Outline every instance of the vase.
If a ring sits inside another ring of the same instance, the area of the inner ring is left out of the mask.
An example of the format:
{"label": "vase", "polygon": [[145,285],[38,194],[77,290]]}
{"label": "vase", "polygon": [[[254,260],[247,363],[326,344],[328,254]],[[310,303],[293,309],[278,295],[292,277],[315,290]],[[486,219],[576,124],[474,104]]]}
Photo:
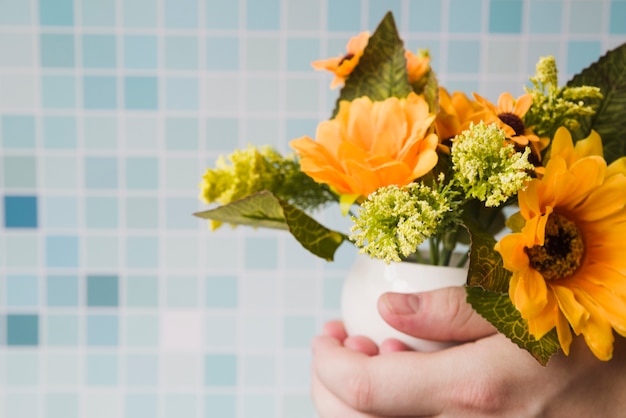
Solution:
{"label": "vase", "polygon": [[467,275],[467,266],[462,268],[421,264],[409,262],[403,262],[386,264],[383,260],[373,259],[366,255],[359,254],[354,262],[345,279],[342,291],[341,302],[342,319],[348,335],[362,335],[370,338],[378,345],[388,338],[398,339],[416,351],[428,352],[441,350],[456,344],[452,342],[445,342],[420,339],[404,334],[387,324],[379,314],[377,307],[379,297],[386,292],[410,293],[427,291],[454,286],[462,286],[466,283]]}

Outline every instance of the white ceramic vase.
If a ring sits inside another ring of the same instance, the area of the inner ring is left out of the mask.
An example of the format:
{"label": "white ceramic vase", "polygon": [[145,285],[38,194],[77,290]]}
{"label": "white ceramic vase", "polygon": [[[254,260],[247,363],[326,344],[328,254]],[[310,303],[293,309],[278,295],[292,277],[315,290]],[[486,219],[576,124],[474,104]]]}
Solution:
{"label": "white ceramic vase", "polygon": [[453,286],[464,286],[467,276],[467,268],[445,267],[406,262],[386,264],[383,260],[373,259],[366,255],[358,255],[344,282],[341,301],[342,317],[348,335],[363,335],[368,337],[378,344],[389,338],[398,339],[417,351],[427,352],[440,350],[455,344],[450,342],[442,342],[419,339],[403,334],[386,323],[378,313],[377,305],[380,295],[386,292],[394,292],[409,293],[433,290]]}

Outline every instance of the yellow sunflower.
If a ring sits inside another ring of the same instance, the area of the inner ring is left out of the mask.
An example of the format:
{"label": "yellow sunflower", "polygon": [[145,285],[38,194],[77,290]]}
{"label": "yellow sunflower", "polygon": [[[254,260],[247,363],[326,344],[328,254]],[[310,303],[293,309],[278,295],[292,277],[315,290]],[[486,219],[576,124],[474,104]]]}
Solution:
{"label": "yellow sunflower", "polygon": [[314,61],[311,65],[315,70],[327,70],[336,74],[330,86],[333,89],[344,84],[347,78],[358,64],[363,52],[369,41],[370,33],[366,31],[356,36],[352,37],[346,45],[346,54],[340,56],[327,59]]}
{"label": "yellow sunflower", "polygon": [[573,333],[584,337],[587,344],[596,357],[606,361],[612,357],[614,337],[613,330],[626,337],[626,258],[623,254],[626,241],[626,158],[620,159],[608,166],[602,156],[602,146],[600,136],[594,132],[584,141],[579,141],[575,148],[568,130],[560,128],[554,136],[552,155],[546,166],[544,178],[531,180],[526,189],[519,192],[520,213],[526,222],[521,231],[507,235],[497,243],[495,248],[501,255],[506,269],[512,272],[509,288],[509,294],[513,303],[528,322],[529,330],[534,337],[540,338],[555,327],[563,351],[568,355]]}

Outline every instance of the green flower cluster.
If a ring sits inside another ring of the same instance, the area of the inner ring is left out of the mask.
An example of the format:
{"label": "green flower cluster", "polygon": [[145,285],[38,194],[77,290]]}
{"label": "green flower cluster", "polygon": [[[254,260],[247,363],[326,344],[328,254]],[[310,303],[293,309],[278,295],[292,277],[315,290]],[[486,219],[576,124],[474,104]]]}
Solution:
{"label": "green flower cluster", "polygon": [[474,125],[453,139],[451,152],[454,174],[453,181],[463,189],[467,197],[477,199],[485,203],[486,207],[496,207],[518,192],[530,178],[526,170],[533,170],[533,165],[527,160],[531,150],[527,147],[523,153],[516,152],[513,144],[506,141],[506,134],[494,124],[481,123]]}
{"label": "green flower cluster", "polygon": [[202,178],[200,198],[207,203],[217,202],[224,205],[264,190],[270,191],[280,198],[303,209],[314,209],[332,201],[337,201],[336,196],[325,186],[315,182],[300,170],[299,161],[293,156],[284,157],[270,146],[257,147],[249,145],[246,149],[236,150],[226,157],[220,156],[215,165],[215,169],[208,169]]}
{"label": "green flower cluster", "polygon": [[357,217],[352,217],[353,225],[350,238],[360,249],[360,253],[367,253],[372,257],[383,259],[386,263],[403,261],[400,255],[407,257],[414,253],[419,245],[430,237],[444,230],[449,224],[448,218],[452,215],[453,205],[447,195],[448,188],[441,192],[421,183],[412,183],[406,186],[401,187],[394,185],[384,187],[371,194],[362,204]]}
{"label": "green flower cluster", "polygon": [[535,134],[541,137],[552,138],[558,127],[564,126],[571,131],[576,131],[580,128],[579,118],[595,114],[597,104],[603,97],[599,88],[590,86],[572,87],[566,86],[559,88],[556,62],[554,56],[541,57],[536,66],[536,76],[529,78],[534,87],[530,88],[526,87],[526,91],[532,95],[533,104],[525,115],[524,120],[525,125],[532,127]]}

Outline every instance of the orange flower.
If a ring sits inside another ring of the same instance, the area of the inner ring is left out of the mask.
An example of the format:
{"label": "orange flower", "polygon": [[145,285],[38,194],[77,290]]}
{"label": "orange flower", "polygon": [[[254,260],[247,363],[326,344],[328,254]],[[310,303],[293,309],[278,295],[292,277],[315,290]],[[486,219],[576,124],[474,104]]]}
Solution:
{"label": "orange flower", "polygon": [[521,231],[504,236],[494,247],[501,254],[505,268],[512,272],[509,288],[509,294],[513,303],[528,322],[529,332],[538,339],[556,327],[560,344],[564,352],[568,355],[573,333],[584,337],[591,351],[601,360],[610,360],[613,350],[614,330],[626,337],[626,260],[623,255],[626,232],[626,157],[607,166],[602,156],[601,138],[594,132],[586,139],[573,146],[571,136],[565,128],[559,128],[553,141],[553,154],[546,166],[544,178],[531,180],[527,188],[519,193],[520,214],[527,221]]}
{"label": "orange flower", "polygon": [[436,115],[429,113],[428,105],[422,96],[411,93],[404,99],[392,98],[374,102],[367,97],[363,97],[353,100],[340,102],[339,111],[334,119],[322,122],[318,126],[315,140],[306,136],[293,140],[290,144],[300,156],[301,170],[318,182],[327,184],[337,193],[341,195],[342,203],[348,206],[361,197],[365,197],[379,188],[388,185],[406,185],[430,171],[436,165],[438,157],[435,150],[438,142],[436,135],[427,132]]}
{"label": "orange flower", "polygon": [[411,84],[424,76],[428,72],[430,68],[430,56],[426,53],[420,51],[417,55],[408,50],[406,50],[405,55],[407,66],[408,79]]}
{"label": "orange flower", "polygon": [[438,135],[443,140],[448,140],[468,129],[472,123],[476,124],[482,121],[488,124],[493,123],[499,120],[496,114],[490,109],[480,102],[471,100],[463,93],[457,91],[450,95],[445,88],[439,87],[439,103],[440,109],[435,122]]}
{"label": "orange flower", "polygon": [[330,87],[333,88],[344,84],[346,79],[357,65],[369,40],[370,35],[369,32],[365,31],[356,36],[352,37],[347,44],[346,49],[347,53],[341,56],[312,62],[312,67],[317,70],[327,70],[334,73],[335,75]]}

